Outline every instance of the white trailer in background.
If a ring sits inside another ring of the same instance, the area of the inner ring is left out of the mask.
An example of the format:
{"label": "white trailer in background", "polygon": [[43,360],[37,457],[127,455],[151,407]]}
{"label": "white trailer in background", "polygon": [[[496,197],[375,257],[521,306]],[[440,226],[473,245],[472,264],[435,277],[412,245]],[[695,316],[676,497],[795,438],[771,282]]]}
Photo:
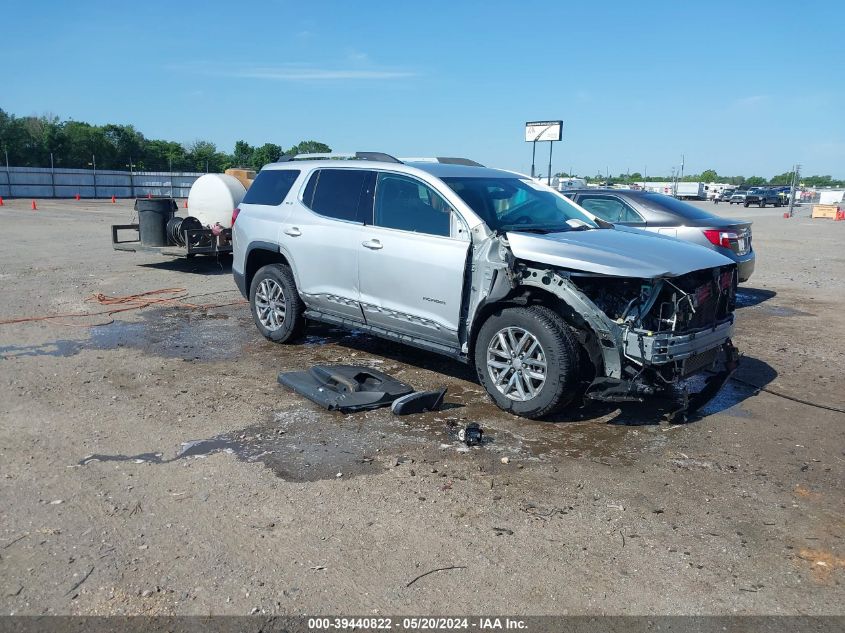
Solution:
{"label": "white trailer in background", "polygon": [[709,186],[701,182],[688,182],[680,181],[676,183],[669,181],[662,182],[640,182],[636,183],[646,190],[669,195],[674,195],[679,198],[684,199],[690,199],[707,200]]}
{"label": "white trailer in background", "polygon": [[678,182],[676,186],[676,197],[682,199],[686,199],[707,200],[707,187],[703,182]]}
{"label": "white trailer in background", "polygon": [[557,184],[558,191],[561,191],[569,189],[583,189],[588,187],[585,179],[574,177],[570,177],[568,178],[559,178]]}

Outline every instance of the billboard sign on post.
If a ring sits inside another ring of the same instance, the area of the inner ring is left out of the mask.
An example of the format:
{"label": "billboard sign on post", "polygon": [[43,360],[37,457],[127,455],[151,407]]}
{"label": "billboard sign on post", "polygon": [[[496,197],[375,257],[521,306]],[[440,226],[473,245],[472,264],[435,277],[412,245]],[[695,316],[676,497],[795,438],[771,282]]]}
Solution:
{"label": "billboard sign on post", "polygon": [[552,152],[553,142],[562,140],[562,130],[563,122],[559,120],[556,121],[540,121],[526,122],[525,127],[525,142],[532,142],[532,156],[531,177],[534,178],[535,174],[535,165],[536,143],[539,141],[545,141],[550,142],[549,161],[549,172],[547,176],[547,184],[551,186]]}
{"label": "billboard sign on post", "polygon": [[536,121],[534,122],[526,122],[525,127],[525,142],[550,141],[558,141],[562,140],[562,131],[563,121]]}

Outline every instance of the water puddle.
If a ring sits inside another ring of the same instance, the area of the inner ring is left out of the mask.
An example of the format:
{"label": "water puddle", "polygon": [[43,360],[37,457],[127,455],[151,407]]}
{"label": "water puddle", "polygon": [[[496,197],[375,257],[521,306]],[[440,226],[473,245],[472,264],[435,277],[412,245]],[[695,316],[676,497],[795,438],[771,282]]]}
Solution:
{"label": "water puddle", "polygon": [[768,301],[775,297],[777,293],[768,290],[748,288],[741,288],[737,291],[736,300],[737,309],[747,308],[751,308],[767,315],[779,317],[806,316],[816,316],[810,313],[786,306],[773,305]]}
{"label": "water puddle", "polygon": [[[470,412],[453,399],[450,403],[454,408],[412,416],[395,417],[386,409],[344,415],[327,412],[311,404],[305,404],[274,414],[272,421],[203,439],[186,441],[169,450],[150,450],[137,454],[92,454],[79,461],[80,466],[101,462],[168,464],[182,460],[202,459],[215,454],[228,454],[243,462],[262,464],[285,481],[302,482],[346,478],[379,473],[407,456],[426,462],[460,459],[470,453],[478,464],[499,462],[503,456],[527,462],[543,462],[562,457],[594,459],[610,465],[633,462],[641,453],[659,451],[667,440],[658,427],[636,427],[616,426],[600,421],[576,423],[538,423],[511,417],[495,410],[490,417],[483,414],[486,407]],[[458,431],[470,421],[478,421],[484,432],[482,446],[468,447],[458,440]]]}
{"label": "water puddle", "polygon": [[0,346],[0,360],[9,360],[14,358],[47,356],[56,357],[68,357],[73,356],[78,353],[83,347],[83,343],[79,341],[65,340],[57,340],[38,345],[20,346],[11,345],[9,346]]}
{"label": "water puddle", "polygon": [[747,409],[741,406],[742,402],[755,393],[754,389],[737,382],[729,380],[716,395],[715,397],[699,410],[698,415],[702,417],[715,414],[721,414],[737,418],[749,418],[753,417],[753,413]]}
{"label": "water puddle", "polygon": [[808,316],[815,316],[814,314],[785,306],[779,306],[764,304],[755,307],[755,309],[767,315],[779,317]]}
{"label": "water puddle", "polygon": [[736,298],[736,304],[737,308],[749,307],[759,305],[777,295],[774,291],[751,288],[744,288],[740,287],[737,291]]}
{"label": "water puddle", "polygon": [[89,348],[104,350],[118,349],[125,347],[164,357],[201,361],[216,361],[234,358],[240,354],[242,347],[256,336],[254,328],[246,327],[248,318],[238,317],[226,312],[206,313],[178,309],[143,312],[141,321],[116,321],[112,324],[91,328],[90,340],[84,345]]}
{"label": "water puddle", "polygon": [[293,424],[287,415],[279,414],[274,425],[255,425],[242,430],[218,435],[211,438],[183,442],[170,458],[161,452],[147,452],[135,455],[111,454],[93,454],[81,460],[78,465],[85,466],[95,462],[121,462],[167,464],[181,460],[200,459],[219,453],[230,454],[242,462],[263,464],[284,480],[300,482],[352,477],[380,472],[383,468],[375,458],[380,441],[378,432],[353,423],[317,424],[304,422],[303,416],[297,416],[299,424]]}

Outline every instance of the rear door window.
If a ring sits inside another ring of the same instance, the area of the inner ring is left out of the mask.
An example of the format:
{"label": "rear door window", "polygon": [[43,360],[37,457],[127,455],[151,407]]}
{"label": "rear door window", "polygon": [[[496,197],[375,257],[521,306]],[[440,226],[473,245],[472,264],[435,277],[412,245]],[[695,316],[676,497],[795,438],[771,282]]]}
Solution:
{"label": "rear door window", "polygon": [[270,169],[259,172],[254,181],[247,191],[242,201],[243,203],[276,206],[282,203],[301,172],[297,170],[286,170]]}
{"label": "rear door window", "polygon": [[365,205],[360,204],[362,199],[367,197],[367,183],[371,181],[373,172],[367,170],[353,169],[319,169],[312,174],[303,194],[303,202],[316,213],[330,218],[354,222],[363,222],[366,218]]}
{"label": "rear door window", "polygon": [[578,204],[598,217],[612,223],[635,224],[644,224],[643,218],[629,205],[616,196],[584,195],[579,197]]}
{"label": "rear door window", "polygon": [[439,194],[422,182],[404,175],[379,172],[376,188],[374,217],[373,224],[381,227],[445,237],[449,237],[452,232],[451,207]]}

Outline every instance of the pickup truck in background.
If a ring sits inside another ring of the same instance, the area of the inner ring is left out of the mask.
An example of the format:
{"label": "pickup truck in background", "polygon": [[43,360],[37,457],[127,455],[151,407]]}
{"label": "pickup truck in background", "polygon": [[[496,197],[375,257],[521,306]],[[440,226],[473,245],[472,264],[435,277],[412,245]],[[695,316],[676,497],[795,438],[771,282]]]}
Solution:
{"label": "pickup truck in background", "polygon": [[782,200],[778,192],[772,189],[764,188],[751,188],[748,191],[742,204],[746,207],[755,204],[762,208],[769,204],[779,208],[782,204]]}

